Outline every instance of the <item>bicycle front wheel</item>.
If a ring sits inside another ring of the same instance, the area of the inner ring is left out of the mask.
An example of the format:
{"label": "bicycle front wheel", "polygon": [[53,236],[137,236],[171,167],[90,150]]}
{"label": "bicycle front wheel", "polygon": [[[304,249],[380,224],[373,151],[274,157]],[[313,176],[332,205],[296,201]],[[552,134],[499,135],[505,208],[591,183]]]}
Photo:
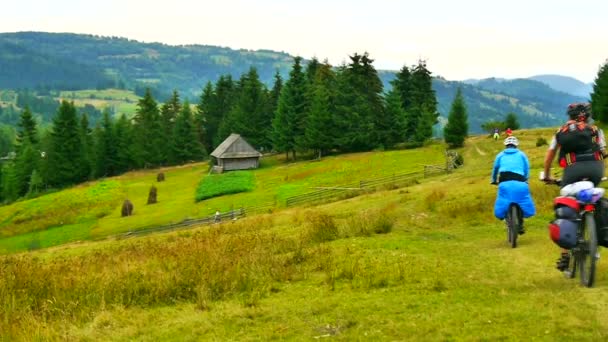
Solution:
{"label": "bicycle front wheel", "polygon": [[586,212],[584,215],[583,222],[581,222],[581,235],[582,241],[579,241],[580,251],[578,258],[578,268],[579,268],[581,284],[587,287],[592,287],[595,279],[595,272],[597,257],[597,238],[595,218],[592,212]]}

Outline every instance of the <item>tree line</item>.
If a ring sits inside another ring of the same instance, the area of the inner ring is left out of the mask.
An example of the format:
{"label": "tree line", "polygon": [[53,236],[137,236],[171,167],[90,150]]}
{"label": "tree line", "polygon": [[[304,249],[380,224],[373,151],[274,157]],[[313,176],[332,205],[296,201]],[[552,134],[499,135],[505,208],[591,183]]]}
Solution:
{"label": "tree line", "polygon": [[175,165],[202,160],[231,133],[239,133],[259,150],[287,153],[288,158],[296,158],[297,152],[314,151],[320,156],[329,153],[364,151],[379,148],[392,148],[398,145],[419,146],[433,135],[432,127],[438,122],[437,102],[431,86],[431,74],[423,60],[411,67],[403,66],[392,82],[392,89],[386,93],[368,53],[350,55],[350,61],[338,67],[313,59],[304,66],[300,57],[295,58],[288,78],[285,82],[277,71],[273,87],[268,89],[260,79],[256,69],[252,67],[236,81],[229,75],[221,75],[215,83],[207,82],[197,102],[182,101],[176,90],[165,103],[158,103],[149,89],[138,102],[135,115],[131,118],[122,115],[116,119],[107,109],[95,125],[91,124],[89,115],[67,100],[61,100],[48,130],[40,132],[28,106],[20,113],[15,146],[16,158],[0,167],[0,201],[9,201],[50,188],[61,188],[96,178],[113,176],[135,169]]}

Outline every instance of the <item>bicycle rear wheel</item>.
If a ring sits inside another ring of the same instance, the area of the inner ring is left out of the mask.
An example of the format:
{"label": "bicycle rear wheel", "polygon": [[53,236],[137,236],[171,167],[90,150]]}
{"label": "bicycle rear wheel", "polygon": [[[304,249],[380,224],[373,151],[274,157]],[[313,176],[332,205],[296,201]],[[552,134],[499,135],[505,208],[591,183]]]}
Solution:
{"label": "bicycle rear wheel", "polygon": [[513,249],[517,246],[517,240],[520,222],[519,221],[519,208],[516,204],[511,204],[509,208],[508,216],[507,231],[507,239]]}
{"label": "bicycle rear wheel", "polygon": [[586,212],[581,223],[581,241],[579,241],[580,250],[578,254],[578,264],[581,284],[587,287],[592,287],[595,279],[595,272],[597,257],[597,239],[595,219],[592,212]]}

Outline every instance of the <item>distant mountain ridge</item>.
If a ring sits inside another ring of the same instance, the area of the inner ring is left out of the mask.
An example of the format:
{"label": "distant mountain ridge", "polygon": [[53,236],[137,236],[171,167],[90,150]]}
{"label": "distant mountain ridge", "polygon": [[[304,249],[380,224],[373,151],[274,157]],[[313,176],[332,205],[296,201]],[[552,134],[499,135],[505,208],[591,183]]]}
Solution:
{"label": "distant mountain ridge", "polygon": [[589,83],[585,83],[578,80],[572,77],[565,76],[559,75],[537,75],[528,78],[530,79],[542,82],[550,87],[555,90],[570,94],[587,98],[589,98],[593,90],[593,85]]}
{"label": "distant mountain ridge", "polygon": [[[236,50],[217,46],[193,45],[172,46],[159,43],[143,43],[123,38],[67,33],[19,32],[15,33],[0,33],[0,89],[91,89],[152,87],[159,93],[168,94],[175,89],[179,91],[183,98],[198,99],[206,82],[216,82],[220,75],[230,74],[236,80],[252,66],[256,67],[262,81],[271,88],[276,71],[287,79],[294,57],[286,53],[266,50]],[[576,89],[584,89],[585,84],[572,78],[556,75],[540,75],[533,78],[511,80],[494,78],[459,82],[436,77],[433,84],[438,100],[438,108],[441,114],[440,123],[445,124],[457,88],[461,86],[468,111],[470,133],[480,133],[482,123],[492,120],[502,120],[508,111],[516,113],[523,127],[537,127],[556,126],[563,118],[564,109],[569,102],[585,101],[588,95],[580,96],[570,93]],[[396,72],[379,70],[379,74],[387,91]]]}

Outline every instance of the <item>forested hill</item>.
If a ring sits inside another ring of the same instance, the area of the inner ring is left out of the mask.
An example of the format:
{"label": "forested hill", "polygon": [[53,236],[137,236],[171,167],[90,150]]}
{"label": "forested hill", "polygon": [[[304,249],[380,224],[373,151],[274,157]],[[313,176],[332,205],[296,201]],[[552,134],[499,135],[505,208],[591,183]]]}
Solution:
{"label": "forested hill", "polygon": [[[256,67],[261,81],[271,88],[274,82],[273,76],[278,70],[285,80],[293,63],[293,56],[286,53],[263,50],[252,51],[202,45],[174,46],[158,43],[144,43],[124,38],[65,33],[21,32],[17,33],[0,33],[0,89],[28,88],[34,90],[65,90],[117,88],[134,90],[141,97],[146,87],[151,87],[153,95],[160,101],[166,100],[175,88],[184,98],[197,99],[208,81],[216,82],[221,75],[230,74],[236,80],[252,66]],[[564,109],[568,103],[587,99],[558,91],[541,82],[530,79],[504,80],[492,79],[476,80],[472,83],[449,81],[437,76],[432,83],[437,95],[441,123],[445,123],[457,88],[461,86],[468,111],[470,133],[481,133],[481,123],[493,120],[502,121],[507,113],[512,112],[517,115],[521,125],[525,128],[555,126],[563,119]],[[378,71],[387,92],[395,75],[394,71]],[[6,109],[4,119],[0,114],[0,124],[14,124],[18,114],[12,113],[13,120],[7,120]],[[43,117],[51,117],[55,112],[39,113]],[[406,65],[414,61],[403,61]]]}
{"label": "forested hill", "polygon": [[[490,121],[504,121],[506,113],[515,113],[522,127],[531,128],[555,126],[564,120],[566,107],[569,103],[587,101],[586,98],[557,91],[539,81],[528,79],[505,80],[492,78],[470,82],[448,81],[441,77],[434,77],[433,82],[433,89],[435,90],[438,102],[438,109],[441,114],[439,119],[441,123],[445,123],[458,86],[462,89],[462,94],[466,104],[469,124],[469,132],[474,134],[482,132],[481,124]],[[394,77],[394,72],[383,71],[380,75],[386,87],[390,87],[390,82]]]}
{"label": "forested hill", "polygon": [[159,43],[144,43],[124,38],[65,33],[19,32],[0,34],[0,88],[46,88],[68,90],[92,88],[132,88],[149,86],[155,87],[168,95],[174,88],[187,95],[198,95],[207,81],[215,82],[222,74],[231,74],[237,77],[246,72],[252,66],[256,67],[261,80],[265,83],[271,83],[276,70],[286,76],[293,61],[293,57],[285,53],[265,50],[236,50],[216,46],[196,45],[173,46]]}

